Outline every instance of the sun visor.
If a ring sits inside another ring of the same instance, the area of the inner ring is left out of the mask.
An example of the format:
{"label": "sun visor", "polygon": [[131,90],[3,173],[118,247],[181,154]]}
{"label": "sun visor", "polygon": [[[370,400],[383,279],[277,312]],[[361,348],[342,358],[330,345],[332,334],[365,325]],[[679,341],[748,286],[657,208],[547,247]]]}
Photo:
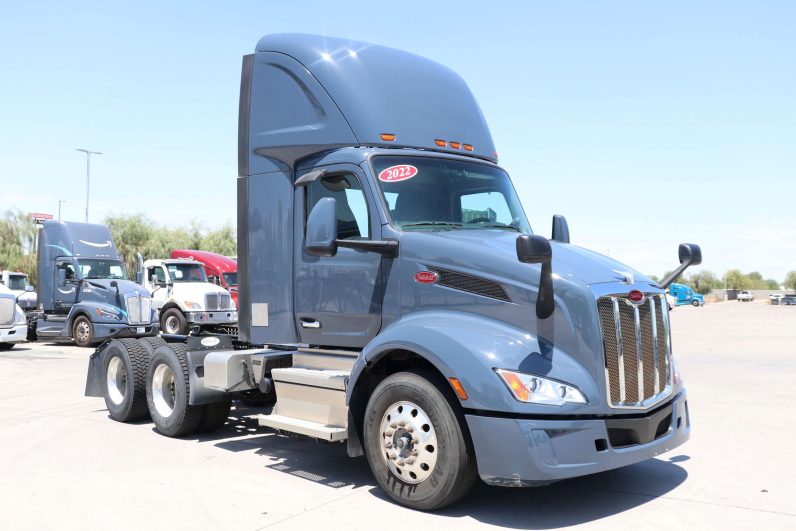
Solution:
{"label": "sun visor", "polygon": [[[250,93],[249,155],[255,153],[286,161],[321,147],[359,146],[409,147],[451,152],[496,161],[494,145],[485,120],[475,99],[463,79],[453,71],[428,59],[395,49],[340,39],[309,35],[279,34],[264,37],[258,44],[254,59]],[[249,174],[257,173],[256,168],[249,168]],[[255,165],[254,157],[248,161]]]}

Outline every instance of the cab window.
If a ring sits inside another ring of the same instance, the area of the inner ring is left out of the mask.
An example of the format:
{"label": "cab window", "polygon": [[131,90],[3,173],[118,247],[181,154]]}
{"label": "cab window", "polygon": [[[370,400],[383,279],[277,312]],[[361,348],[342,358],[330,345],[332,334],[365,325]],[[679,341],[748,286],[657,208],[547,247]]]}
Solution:
{"label": "cab window", "polygon": [[366,198],[358,179],[353,174],[336,174],[321,178],[307,186],[305,221],[314,206],[323,198],[330,197],[336,199],[337,227],[339,239],[370,239],[370,230]]}

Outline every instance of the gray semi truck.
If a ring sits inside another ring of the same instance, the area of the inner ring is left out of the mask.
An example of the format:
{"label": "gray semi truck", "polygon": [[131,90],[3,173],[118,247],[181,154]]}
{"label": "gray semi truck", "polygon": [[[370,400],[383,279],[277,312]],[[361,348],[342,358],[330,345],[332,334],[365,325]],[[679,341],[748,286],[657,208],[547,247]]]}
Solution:
{"label": "gray semi truck", "polygon": [[[687,396],[672,356],[669,317],[664,288],[689,265],[701,262],[698,245],[680,245],[680,267],[661,284],[616,261],[571,244],[565,218],[554,217],[551,240],[533,233],[508,174],[500,167],[486,122],[470,90],[456,73],[430,60],[385,47],[309,35],[275,35],[262,38],[253,54],[243,57],[240,103],[238,200],[239,334],[170,336],[156,342],[126,339],[107,342],[90,359],[86,395],[104,397],[112,418],[123,422],[150,416],[158,432],[171,437],[220,428],[228,417],[231,400],[242,397],[260,404],[259,425],[346,446],[350,456],[365,455],[379,485],[398,503],[427,511],[459,500],[478,477],[492,485],[531,486],[621,467],[654,457],[687,441],[690,429]],[[128,368],[121,380],[118,367]]]}
{"label": "gray semi truck", "polygon": [[159,326],[149,292],[134,282],[128,280],[124,264],[119,255],[106,225],[48,220],[44,222],[39,232],[37,267],[39,284],[36,314],[30,324],[32,337],[36,339],[71,340],[78,346],[89,347],[111,337],[139,337],[157,335]]}

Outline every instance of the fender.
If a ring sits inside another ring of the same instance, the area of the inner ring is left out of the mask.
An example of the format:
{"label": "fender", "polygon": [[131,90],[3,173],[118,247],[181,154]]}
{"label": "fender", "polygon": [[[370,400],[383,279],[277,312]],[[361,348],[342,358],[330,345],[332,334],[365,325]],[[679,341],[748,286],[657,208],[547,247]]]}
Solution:
{"label": "fender", "polygon": [[[352,371],[346,397],[349,404],[359,379],[365,371],[387,353],[397,349],[410,351],[426,359],[446,378],[457,377],[468,394],[468,400],[460,402],[464,409],[525,414],[586,414],[596,412],[602,401],[594,380],[588,369],[573,357],[544,340],[540,341],[528,332],[486,317],[462,312],[441,310],[436,311],[415,312],[391,324],[367,345],[358,358]],[[561,380],[579,387],[591,402],[587,405],[550,406],[522,403],[514,399],[499,377],[494,373],[493,368],[513,369]]]}
{"label": "fender", "polygon": [[[66,324],[63,331],[63,337],[71,337],[71,331],[74,319],[81,314],[85,314],[92,323],[98,322],[110,324],[118,324],[123,325],[127,324],[127,315],[125,311],[113,305],[100,302],[90,301],[82,301],[73,305],[67,315]],[[122,318],[118,321],[109,319],[100,319],[97,313],[97,309],[105,310],[112,313],[114,311],[121,314]]]}

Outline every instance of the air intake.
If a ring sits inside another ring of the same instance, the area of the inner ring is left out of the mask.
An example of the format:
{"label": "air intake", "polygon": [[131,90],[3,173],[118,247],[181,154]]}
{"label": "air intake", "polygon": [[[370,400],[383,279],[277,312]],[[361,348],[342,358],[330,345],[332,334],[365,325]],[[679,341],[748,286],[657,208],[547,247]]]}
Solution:
{"label": "air intake", "polygon": [[449,270],[436,268],[429,268],[429,270],[438,274],[439,278],[438,285],[506,302],[510,302],[511,300],[501,285],[497,282],[466,274]]}

